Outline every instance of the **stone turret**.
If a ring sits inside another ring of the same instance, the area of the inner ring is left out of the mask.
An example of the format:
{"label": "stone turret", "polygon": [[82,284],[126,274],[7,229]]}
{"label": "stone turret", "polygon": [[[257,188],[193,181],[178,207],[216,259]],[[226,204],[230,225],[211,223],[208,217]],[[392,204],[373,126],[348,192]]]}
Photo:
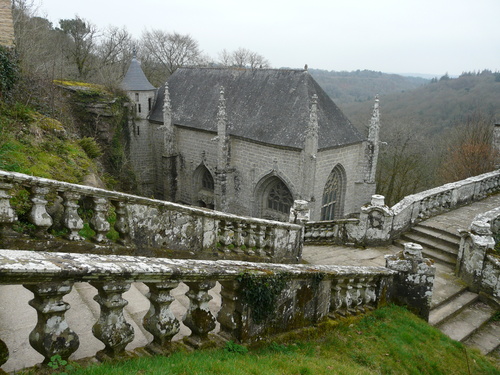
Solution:
{"label": "stone turret", "polygon": [[147,79],[143,71],[134,51],[134,54],[127,72],[121,84],[122,88],[127,91],[130,101],[135,104],[135,113],[138,118],[145,119],[148,117],[149,113],[153,106],[155,97],[156,89]]}
{"label": "stone turret", "polygon": [[162,189],[159,185],[159,181],[163,181],[159,167],[161,158],[163,154],[163,135],[159,134],[155,126],[151,126],[148,119],[155,100],[156,93],[156,89],[147,79],[142,69],[134,51],[134,54],[127,72],[120,86],[127,92],[130,102],[129,132],[130,136],[130,158],[137,180],[141,194],[148,196],[153,196],[162,197]]}

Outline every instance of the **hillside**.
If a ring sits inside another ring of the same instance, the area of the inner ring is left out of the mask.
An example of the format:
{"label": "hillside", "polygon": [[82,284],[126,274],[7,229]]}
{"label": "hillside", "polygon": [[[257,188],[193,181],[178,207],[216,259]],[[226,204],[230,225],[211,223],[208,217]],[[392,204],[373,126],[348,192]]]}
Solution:
{"label": "hillside", "polygon": [[414,77],[404,77],[400,75],[379,72],[367,70],[348,72],[343,71],[339,72],[316,69],[308,69],[309,73],[320,85],[336,104],[341,105],[356,102],[363,102],[368,101],[372,102],[375,95],[387,95],[393,93],[398,93],[412,90],[428,83],[430,80]]}
{"label": "hillside", "polygon": [[[402,92],[392,92],[380,95],[381,121],[390,121],[409,122],[419,124],[413,131],[428,136],[433,136],[453,126],[474,113],[479,112],[486,116],[492,117],[500,121],[500,74],[484,71],[478,74],[464,74],[457,78],[452,79],[445,76],[440,79],[413,89]],[[338,103],[347,116],[356,126],[363,128],[368,123],[373,101],[362,102]]]}

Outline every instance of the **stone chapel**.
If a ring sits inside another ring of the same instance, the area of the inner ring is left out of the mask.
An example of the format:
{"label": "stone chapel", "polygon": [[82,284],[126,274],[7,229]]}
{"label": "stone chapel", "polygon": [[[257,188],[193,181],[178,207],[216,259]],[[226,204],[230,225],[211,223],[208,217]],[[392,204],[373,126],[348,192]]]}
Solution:
{"label": "stone chapel", "polygon": [[133,105],[133,114],[129,122],[130,140],[130,156],[142,193],[147,196],[237,214],[286,221],[294,200],[305,200],[309,202],[312,220],[333,220],[356,214],[375,192],[375,175],[378,152],[378,99],[375,104],[368,140],[358,131],[306,70],[180,67],[161,88],[155,89],[144,75],[138,60],[134,58],[122,83]]}

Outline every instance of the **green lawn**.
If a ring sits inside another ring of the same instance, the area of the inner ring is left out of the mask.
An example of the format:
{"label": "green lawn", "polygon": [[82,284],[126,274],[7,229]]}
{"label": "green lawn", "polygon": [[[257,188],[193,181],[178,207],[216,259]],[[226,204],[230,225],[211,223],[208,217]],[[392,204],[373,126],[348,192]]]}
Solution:
{"label": "green lawn", "polygon": [[134,360],[82,367],[68,371],[64,368],[57,369],[74,374],[184,374],[188,375],[203,374],[342,374],[488,374],[500,374],[500,368],[474,350],[465,347],[460,343],[453,341],[402,308],[393,306],[378,310],[361,318],[349,318],[337,323],[331,322],[323,324],[317,329],[310,329],[285,335],[270,342],[249,348],[230,343],[224,348],[191,352],[178,352],[168,357],[139,358]]}

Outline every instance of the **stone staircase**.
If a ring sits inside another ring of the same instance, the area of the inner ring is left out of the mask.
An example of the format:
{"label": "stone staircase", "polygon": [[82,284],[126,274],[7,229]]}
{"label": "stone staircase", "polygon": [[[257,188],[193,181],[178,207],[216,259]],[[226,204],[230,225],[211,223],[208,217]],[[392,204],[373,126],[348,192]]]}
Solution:
{"label": "stone staircase", "polygon": [[500,359],[500,323],[499,316],[500,308],[486,298],[468,290],[466,285],[454,275],[460,239],[459,235],[440,225],[430,219],[419,224],[401,236],[395,243],[399,248],[406,242],[413,242],[422,245],[424,256],[434,260],[437,268],[432,305],[429,319],[429,323],[439,329],[451,338],[464,343],[469,346],[477,348],[485,355],[492,355]]}
{"label": "stone staircase", "polygon": [[425,256],[435,260],[435,261],[454,267],[456,263],[460,240],[458,233],[453,233],[422,222],[411,229],[410,231],[403,233],[399,239],[394,242],[403,248],[403,243],[408,242],[418,243],[423,246],[423,252]]}

